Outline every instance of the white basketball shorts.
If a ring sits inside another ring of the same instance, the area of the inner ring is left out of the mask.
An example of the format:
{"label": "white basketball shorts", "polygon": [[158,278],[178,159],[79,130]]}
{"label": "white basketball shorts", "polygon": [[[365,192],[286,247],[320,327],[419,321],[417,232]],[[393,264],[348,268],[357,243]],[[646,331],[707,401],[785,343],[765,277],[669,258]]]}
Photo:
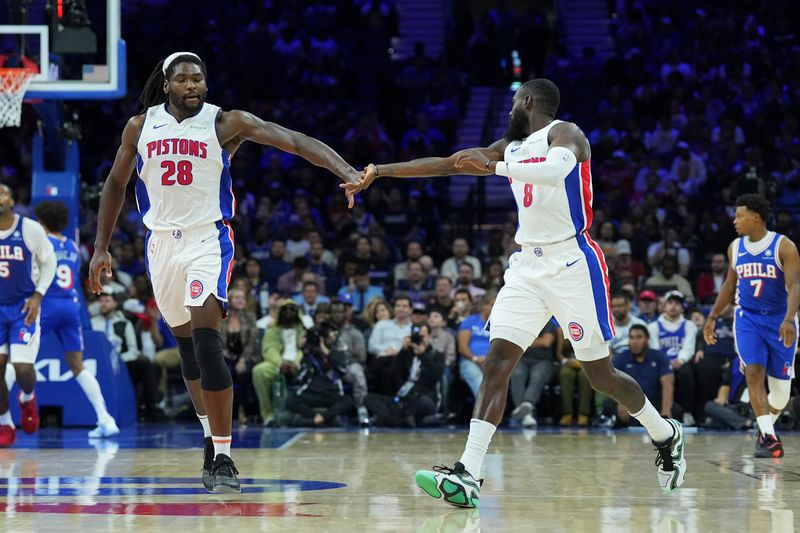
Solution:
{"label": "white basketball shorts", "polygon": [[186,230],[158,231],[148,232],[146,239],[146,269],[152,283],[156,302],[167,324],[174,327],[187,323],[191,318],[189,307],[202,306],[211,294],[221,303],[224,315],[227,309],[227,292],[233,266],[234,244],[233,230],[227,222],[219,221],[213,224],[204,225]]}
{"label": "white basketball shorts", "polygon": [[590,361],[601,359],[609,355],[608,343],[615,335],[610,307],[609,283],[604,256],[598,245],[585,233],[568,241],[544,246],[526,246],[511,256],[504,278],[505,283],[499,293],[489,319],[490,339],[500,338],[520,346],[523,350],[530,346],[549,320],[554,316],[572,345],[579,360]]}

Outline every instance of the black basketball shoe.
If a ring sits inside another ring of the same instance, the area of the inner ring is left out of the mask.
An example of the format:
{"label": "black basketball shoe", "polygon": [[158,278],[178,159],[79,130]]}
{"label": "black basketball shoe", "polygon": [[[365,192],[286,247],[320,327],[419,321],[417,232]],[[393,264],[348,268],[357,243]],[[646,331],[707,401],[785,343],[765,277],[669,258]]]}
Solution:
{"label": "black basketball shoe", "polygon": [[213,463],[212,469],[213,485],[211,493],[237,493],[241,492],[240,483],[237,476],[239,472],[235,467],[233,461],[229,456],[222,454],[218,454]]}
{"label": "black basketball shoe", "polygon": [[755,444],[754,457],[759,458],[780,458],[784,456],[784,452],[780,438],[776,435],[771,435],[764,436],[759,430]]}

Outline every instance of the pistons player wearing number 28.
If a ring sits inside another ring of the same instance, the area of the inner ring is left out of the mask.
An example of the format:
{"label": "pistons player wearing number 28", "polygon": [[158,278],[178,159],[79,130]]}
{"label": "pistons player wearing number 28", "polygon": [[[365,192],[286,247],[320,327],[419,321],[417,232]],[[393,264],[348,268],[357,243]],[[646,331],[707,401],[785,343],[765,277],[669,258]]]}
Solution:
{"label": "pistons player wearing number 28", "polygon": [[[704,327],[704,336],[707,343],[716,343],[715,322],[727,305],[735,304],[734,321],[734,338],[738,355],[744,366],[751,404],[756,416],[759,430],[755,444],[754,457],[782,457],[784,453],[781,441],[774,430],[774,422],[789,401],[797,342],[797,314],[800,303],[800,259],[796,245],[785,236],[768,230],[767,225],[771,212],[770,205],[764,197],[753,194],[738,197],[734,224],[739,237],[732,242],[728,251],[730,269]],[[768,380],[769,394],[764,386]]]}
{"label": "pistons player wearing number 28", "polygon": [[426,158],[407,162],[368,166],[362,184],[340,186],[349,191],[361,190],[380,177],[416,178],[463,174],[477,176],[501,175],[508,178],[517,205],[519,228],[514,240],[523,248],[511,256],[502,286],[488,321],[491,342],[463,456],[452,466],[417,472],[416,483],[426,494],[460,507],[474,507],[479,503],[481,466],[490,441],[503,415],[510,375],[523,354],[553,315],[568,335],[582,368],[594,388],[610,396],[637,418],[650,434],[657,449],[658,481],[667,493],[681,486],[685,474],[684,441],[680,423],[662,418],[633,379],[611,367],[608,343],[615,336],[610,309],[609,282],[603,252],[588,234],[592,221],[591,149],[585,135],[576,124],[555,119],[561,96],[555,84],[547,79],[533,79],[520,86],[513,97],[507,133],[489,147],[466,149],[444,158]]}
{"label": "pistons player wearing number 28", "polygon": [[[226,312],[228,286],[233,265],[234,235],[228,220],[234,216],[235,206],[230,169],[231,159],[245,140],[268,145],[299,156],[331,172],[347,183],[357,182],[363,176],[324,143],[239,110],[225,111],[205,101],[208,90],[206,66],[197,54],[177,51],[156,65],[141,94],[142,112],[129,120],[122,134],[122,141],[101,197],[94,254],[90,263],[90,280],[94,293],[101,293],[103,281],[110,275],[111,263],[108,246],[132,171],[136,169],[136,202],[147,230],[145,262],[159,310],[178,341],[183,376],[204,431],[203,485],[211,492],[240,492],[238,473],[231,458],[232,382],[225,360],[219,329]],[[354,193],[346,192],[351,208]]]}

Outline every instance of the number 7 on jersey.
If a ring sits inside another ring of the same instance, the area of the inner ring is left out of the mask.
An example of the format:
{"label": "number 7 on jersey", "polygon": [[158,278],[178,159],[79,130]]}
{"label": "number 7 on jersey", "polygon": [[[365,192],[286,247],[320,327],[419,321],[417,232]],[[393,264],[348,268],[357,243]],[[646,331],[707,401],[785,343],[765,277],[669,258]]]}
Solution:
{"label": "number 7 on jersey", "polygon": [[751,286],[755,287],[754,294],[756,298],[760,297],[762,292],[763,286],[763,280],[759,279],[755,279],[750,281]]}

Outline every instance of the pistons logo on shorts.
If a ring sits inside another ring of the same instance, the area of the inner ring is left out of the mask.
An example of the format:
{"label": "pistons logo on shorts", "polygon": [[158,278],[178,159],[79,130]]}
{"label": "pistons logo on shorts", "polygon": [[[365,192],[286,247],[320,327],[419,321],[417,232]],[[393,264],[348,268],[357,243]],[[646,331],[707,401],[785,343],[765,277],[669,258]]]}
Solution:
{"label": "pistons logo on shorts", "polygon": [[584,335],[584,331],[580,324],[574,322],[570,322],[568,326],[569,336],[575,341],[580,341]]}
{"label": "pistons logo on shorts", "polygon": [[792,373],[792,363],[790,362],[785,362],[783,371],[783,375],[791,377]]}
{"label": "pistons logo on shorts", "polygon": [[203,293],[204,287],[202,283],[198,280],[194,280],[189,284],[190,294],[191,298],[195,299],[199,297]]}
{"label": "pistons logo on shorts", "polygon": [[30,332],[25,328],[21,328],[18,335],[18,340],[26,344],[30,343],[32,336],[31,332]]}

